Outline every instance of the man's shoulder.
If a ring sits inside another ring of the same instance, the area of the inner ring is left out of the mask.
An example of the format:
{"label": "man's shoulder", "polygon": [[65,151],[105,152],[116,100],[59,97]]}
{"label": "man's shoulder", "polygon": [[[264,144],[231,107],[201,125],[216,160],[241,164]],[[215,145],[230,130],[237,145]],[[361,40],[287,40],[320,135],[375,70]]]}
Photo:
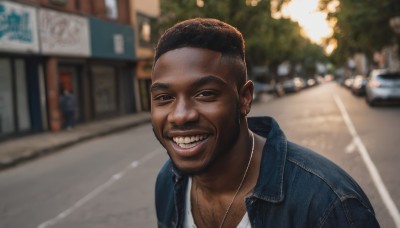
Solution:
{"label": "man's shoulder", "polygon": [[[378,227],[374,214],[373,208],[364,192],[354,179],[344,170],[333,162],[321,155],[309,149],[288,141],[287,148],[287,153],[284,182],[285,199],[288,204],[296,207],[299,205],[308,206],[308,212],[318,218],[318,224],[344,224],[344,221],[361,218],[371,222],[371,227]],[[362,227],[356,225],[354,227]],[[362,222],[359,224],[366,224]]]}
{"label": "man's shoulder", "polygon": [[320,154],[310,149],[288,141],[287,166],[285,173],[290,178],[296,177],[297,183],[308,184],[310,189],[318,186],[318,188],[313,188],[322,193],[321,189],[326,189],[325,194],[331,194],[339,198],[340,201],[346,200],[346,198],[356,198],[363,202],[367,198],[360,186],[357,183],[348,173],[332,161]]}

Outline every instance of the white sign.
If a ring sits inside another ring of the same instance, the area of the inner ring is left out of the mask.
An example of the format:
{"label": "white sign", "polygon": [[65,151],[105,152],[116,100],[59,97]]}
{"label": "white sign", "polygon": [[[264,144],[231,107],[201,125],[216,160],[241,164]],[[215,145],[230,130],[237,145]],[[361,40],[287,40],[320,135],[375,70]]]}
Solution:
{"label": "white sign", "polygon": [[122,34],[115,34],[113,38],[114,40],[114,52],[117,54],[123,54],[124,52],[124,38]]}
{"label": "white sign", "polygon": [[4,51],[19,52],[30,52],[37,53],[39,50],[36,17],[36,12],[35,8],[15,3],[6,2],[0,1],[0,50]]}
{"label": "white sign", "polygon": [[41,53],[46,54],[78,56],[90,56],[90,49],[89,28],[88,19],[80,16],[77,16],[45,9],[39,9],[39,22],[40,28],[39,32],[41,47]]}

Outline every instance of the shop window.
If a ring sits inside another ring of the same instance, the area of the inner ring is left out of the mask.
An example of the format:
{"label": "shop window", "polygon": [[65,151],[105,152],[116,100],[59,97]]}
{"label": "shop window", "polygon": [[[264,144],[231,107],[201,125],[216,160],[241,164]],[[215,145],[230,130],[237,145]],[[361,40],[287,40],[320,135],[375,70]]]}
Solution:
{"label": "shop window", "polygon": [[12,82],[12,78],[11,61],[8,59],[0,58],[0,73],[1,71],[0,78],[0,135],[9,134],[15,132],[14,117],[13,112],[14,108],[13,101]]}
{"label": "shop window", "polygon": [[117,0],[105,0],[106,10],[107,16],[112,19],[117,19],[118,17],[118,7]]}
{"label": "shop window", "polygon": [[16,103],[17,107],[18,125],[18,130],[21,131],[29,130],[31,126],[29,115],[29,109],[27,97],[27,90],[25,66],[25,61],[21,59],[16,59],[15,62],[15,66],[16,88],[16,97],[17,101]]}
{"label": "shop window", "polygon": [[22,59],[0,58],[0,132],[0,136],[7,135],[23,131],[28,131],[31,127],[30,113],[27,93],[28,91],[26,77],[25,61]]}
{"label": "shop window", "polygon": [[117,111],[117,95],[116,73],[114,67],[102,66],[92,66],[93,80],[93,86],[95,109],[95,113],[99,115],[111,113]]}

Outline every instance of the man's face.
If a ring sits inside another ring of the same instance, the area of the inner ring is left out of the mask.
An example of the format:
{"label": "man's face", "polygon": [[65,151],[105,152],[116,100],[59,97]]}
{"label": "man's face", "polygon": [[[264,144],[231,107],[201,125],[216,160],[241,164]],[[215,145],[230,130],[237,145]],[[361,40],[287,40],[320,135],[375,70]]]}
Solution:
{"label": "man's face", "polygon": [[222,57],[221,53],[206,49],[194,48],[181,48],[167,52],[160,57],[154,67],[152,76],[151,97],[151,109],[153,129],[156,137],[166,149],[175,166],[183,172],[191,174],[199,173],[213,165],[217,165],[223,155],[228,155],[236,141],[240,132],[240,99],[235,79],[232,73],[230,63]]}

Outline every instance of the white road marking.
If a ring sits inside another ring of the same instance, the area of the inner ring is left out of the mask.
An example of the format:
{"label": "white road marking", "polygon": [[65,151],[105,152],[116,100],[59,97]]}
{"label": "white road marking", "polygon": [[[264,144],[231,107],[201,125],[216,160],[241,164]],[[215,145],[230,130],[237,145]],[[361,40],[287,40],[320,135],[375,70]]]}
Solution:
{"label": "white road marking", "polygon": [[355,151],[357,146],[354,140],[352,140],[348,146],[347,145],[345,149],[346,153],[352,154],[350,153],[353,153]]}
{"label": "white road marking", "polygon": [[133,161],[130,165],[126,167],[118,173],[114,174],[108,181],[101,185],[96,188],[78,201],[69,208],[62,212],[57,216],[38,225],[38,228],[47,228],[52,226],[56,224],[68,216],[76,210],[98,195],[115,182],[121,178],[130,170],[137,167],[145,162],[149,160],[157,154],[163,151],[163,148],[160,147],[138,160]]}
{"label": "white road marking", "polygon": [[383,181],[380,175],[378,170],[375,165],[371,159],[367,150],[361,139],[358,134],[348,114],[342,101],[338,95],[334,95],[334,99],[340,111],[349,131],[353,138],[354,143],[357,147],[359,151],[377,189],[385,205],[393,219],[395,224],[397,228],[400,228],[400,214]]}
{"label": "white road marking", "polygon": [[133,161],[131,164],[132,169],[133,168],[136,168],[139,164],[139,162],[137,161]]}

